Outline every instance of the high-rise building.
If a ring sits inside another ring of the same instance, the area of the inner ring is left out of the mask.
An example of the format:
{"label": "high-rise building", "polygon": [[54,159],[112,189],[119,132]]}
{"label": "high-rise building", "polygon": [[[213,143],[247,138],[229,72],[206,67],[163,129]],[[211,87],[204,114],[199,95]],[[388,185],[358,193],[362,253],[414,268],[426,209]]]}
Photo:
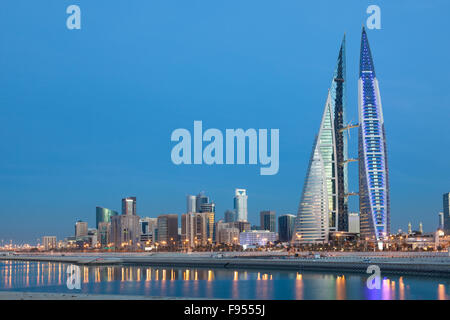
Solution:
{"label": "high-rise building", "polygon": [[[214,213],[205,213],[187,213],[182,215],[181,220],[182,227],[181,228],[181,238],[183,245],[193,247],[204,245],[208,243],[212,243],[214,235]],[[212,226],[210,225],[212,220]]]}
{"label": "high-rise building", "polygon": [[226,210],[224,216],[225,221],[226,223],[230,222],[234,222],[237,221],[237,214],[236,210]]}
{"label": "high-rise building", "polygon": [[279,216],[278,221],[278,226],[279,240],[282,242],[287,242],[291,241],[295,225],[295,215],[290,214],[287,214]]}
{"label": "high-rise building", "polygon": [[157,221],[158,237],[158,241],[161,245],[174,246],[178,241],[178,214],[165,214],[158,216]]}
{"label": "high-rise building", "polygon": [[111,232],[112,234],[111,226],[111,222],[99,222],[98,227],[98,240],[100,243],[101,247],[108,247],[111,242],[112,244],[112,237]]}
{"label": "high-rise building", "polygon": [[260,214],[260,226],[261,230],[267,230],[272,232],[276,232],[276,216],[275,211],[261,211]]}
{"label": "high-rise building", "polygon": [[443,206],[444,224],[444,231],[446,235],[450,235],[450,191],[449,193],[445,193],[443,196]]}
{"label": "high-rise building", "polygon": [[348,232],[353,233],[360,233],[360,220],[359,213],[355,212],[353,212],[348,214]]}
{"label": "high-rise building", "polygon": [[136,210],[136,197],[127,197],[122,199],[122,215],[137,215]]}
{"label": "high-rise building", "polygon": [[360,213],[360,226],[361,238],[376,242],[380,248],[384,239],[390,235],[390,209],[388,168],[385,131],[382,107],[380,93],[371,52],[366,31],[363,26],[361,41],[359,78],[358,84],[359,134],[358,138],[359,142],[358,154],[359,160],[359,191]]}
{"label": "high-rise building", "polygon": [[75,237],[77,238],[82,237],[86,237],[88,234],[88,223],[80,220],[76,222],[75,227]]}
{"label": "high-rise building", "polygon": [[201,207],[204,203],[205,204],[209,203],[209,197],[206,196],[202,190],[196,197],[196,208],[195,212],[203,212],[201,211]]}
{"label": "high-rise building", "polygon": [[98,230],[99,223],[102,222],[111,222],[111,217],[114,216],[118,215],[118,212],[117,212],[113,210],[97,206],[96,209],[96,227]]}
{"label": "high-rise building", "polygon": [[42,239],[42,244],[44,248],[44,250],[48,250],[55,249],[57,246],[56,236],[43,236]]}
{"label": "high-rise building", "polygon": [[443,212],[439,212],[438,215],[438,229],[440,230],[444,230],[444,214]]}
{"label": "high-rise building", "polygon": [[196,199],[197,199],[195,195],[188,195],[187,198],[187,208],[186,212],[189,213],[195,213],[196,211]]}
{"label": "high-rise building", "polygon": [[333,113],[334,140],[336,160],[336,172],[335,177],[337,184],[336,191],[332,190],[333,200],[337,199],[337,208],[334,202],[331,207],[330,224],[330,230],[348,231],[348,179],[347,162],[348,158],[347,143],[347,136],[345,133],[346,121],[346,57],[345,34],[341,45],[335,70],[332,83],[330,87],[331,100]]}
{"label": "high-rise building", "polygon": [[347,231],[348,227],[347,204],[347,171],[346,167],[347,153],[347,142],[344,134],[345,108],[345,36],[341,45],[335,70],[325,105],[319,130],[315,139],[299,205],[293,241],[300,243],[328,242],[329,232],[338,230]]}
{"label": "high-rise building", "polygon": [[240,221],[248,221],[247,202],[248,197],[246,191],[246,189],[235,189],[234,206],[235,211],[236,209],[237,215],[237,220]]}
{"label": "high-rise building", "polygon": [[112,242],[117,249],[122,248],[128,248],[130,247],[135,248],[139,242],[141,233],[139,220],[140,220],[139,216],[132,214],[130,212],[120,215],[112,216],[111,221],[111,234]]}
{"label": "high-rise building", "polygon": [[422,235],[423,233],[423,225],[421,221],[419,224],[419,231]]}

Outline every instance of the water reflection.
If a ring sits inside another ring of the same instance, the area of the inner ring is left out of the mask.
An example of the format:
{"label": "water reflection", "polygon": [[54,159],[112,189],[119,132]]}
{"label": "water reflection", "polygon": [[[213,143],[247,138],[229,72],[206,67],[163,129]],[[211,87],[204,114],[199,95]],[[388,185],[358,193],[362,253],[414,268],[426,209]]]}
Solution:
{"label": "water reflection", "polygon": [[[450,299],[449,289],[450,279],[445,279],[409,276],[405,277],[392,276],[383,278],[379,289],[368,289],[366,283],[368,274],[340,274],[313,272],[277,271],[260,271],[225,269],[182,268],[118,265],[112,266],[80,266],[81,292],[90,293],[193,297],[202,298],[255,299],[336,299],[340,300],[351,299],[383,299],[387,300],[398,299]],[[26,291],[39,291],[70,292],[66,285],[68,264],[43,262],[0,261],[0,289],[8,289]]]}

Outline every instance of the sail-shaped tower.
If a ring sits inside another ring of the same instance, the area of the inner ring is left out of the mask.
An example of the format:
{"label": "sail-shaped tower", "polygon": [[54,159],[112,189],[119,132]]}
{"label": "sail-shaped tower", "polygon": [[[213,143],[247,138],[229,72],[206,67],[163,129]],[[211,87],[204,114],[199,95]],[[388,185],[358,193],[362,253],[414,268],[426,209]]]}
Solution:
{"label": "sail-shaped tower", "polygon": [[345,36],[341,45],[336,67],[325,105],[319,131],[314,141],[312,152],[304,184],[296,220],[295,229],[292,240],[296,243],[305,243],[328,242],[329,231],[337,231],[341,226],[345,227],[346,222],[347,206],[346,194],[347,190],[347,174],[345,163],[347,156],[347,143],[343,131],[345,116]]}
{"label": "sail-shaped tower", "polygon": [[358,83],[358,100],[359,126],[358,142],[359,170],[360,226],[361,239],[376,242],[381,248],[384,238],[390,235],[390,211],[389,184],[385,130],[383,116],[380,92],[366,31],[363,26],[361,41],[359,78]]}

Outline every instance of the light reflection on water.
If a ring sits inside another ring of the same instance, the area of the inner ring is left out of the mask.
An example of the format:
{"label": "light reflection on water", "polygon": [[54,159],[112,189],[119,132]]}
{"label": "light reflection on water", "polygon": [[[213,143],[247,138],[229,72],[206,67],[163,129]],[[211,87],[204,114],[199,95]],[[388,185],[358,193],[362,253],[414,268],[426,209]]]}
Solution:
{"label": "light reflection on water", "polygon": [[69,290],[66,285],[68,264],[47,262],[3,261],[0,265],[0,290],[61,292],[78,292],[94,294],[115,294],[161,296],[171,296],[195,298],[254,299],[335,299],[339,300],[354,299],[400,300],[411,299],[437,299],[446,300],[450,299],[450,279],[412,276],[389,276],[382,279],[380,289],[368,289],[366,285],[368,274],[319,272],[271,271],[263,271],[224,269],[180,268],[139,266],[80,266],[81,290]]}

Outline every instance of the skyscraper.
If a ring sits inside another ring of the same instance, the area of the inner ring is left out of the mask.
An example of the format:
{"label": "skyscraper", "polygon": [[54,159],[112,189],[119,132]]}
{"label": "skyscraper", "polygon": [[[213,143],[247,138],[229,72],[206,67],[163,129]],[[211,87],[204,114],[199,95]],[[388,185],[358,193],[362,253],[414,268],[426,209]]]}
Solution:
{"label": "skyscraper", "polygon": [[88,223],[80,220],[76,222],[75,227],[75,236],[76,238],[88,236]]}
{"label": "skyscraper", "polygon": [[117,249],[119,248],[130,247],[135,248],[139,242],[141,233],[139,221],[140,220],[139,216],[131,214],[121,214],[123,215],[112,216],[111,221],[111,239]]}
{"label": "skyscraper", "polygon": [[332,108],[334,111],[334,121],[336,164],[336,174],[335,178],[337,181],[337,208],[333,208],[330,223],[330,230],[348,231],[348,200],[347,196],[348,190],[347,157],[347,136],[344,132],[346,124],[346,63],[345,34],[341,45],[335,70],[330,90],[332,101]]}
{"label": "skyscraper", "polygon": [[444,223],[444,231],[446,235],[450,235],[450,191],[449,193],[445,193],[443,196],[443,205]]}
{"label": "skyscraper", "polygon": [[202,190],[196,197],[196,208],[195,212],[202,212],[201,210],[201,206],[204,204],[209,203],[209,197],[206,196]]}
{"label": "skyscraper", "polygon": [[159,216],[157,221],[158,237],[158,241],[161,245],[166,246],[164,245],[173,246],[178,240],[178,214],[165,214]]}
{"label": "skyscraper", "polygon": [[261,211],[260,214],[260,224],[261,230],[267,230],[272,232],[276,232],[276,216],[275,211]]}
{"label": "skyscraper", "polygon": [[292,238],[293,233],[295,225],[295,215],[290,214],[287,214],[279,216],[278,221],[278,226],[279,240],[282,242],[289,242]]}
{"label": "skyscraper", "polygon": [[384,238],[390,235],[390,212],[389,185],[385,131],[381,100],[378,82],[376,75],[371,52],[366,31],[363,26],[361,41],[360,60],[360,67],[358,85],[359,133],[358,135],[359,145],[358,151],[359,161],[359,181],[360,225],[361,238],[376,242],[381,248]]}
{"label": "skyscraper", "polygon": [[194,195],[188,195],[187,198],[187,205],[186,212],[188,213],[192,213],[196,212],[196,196]]}
{"label": "skyscraper", "polygon": [[136,215],[136,197],[127,197],[122,199],[122,215]]}
{"label": "skyscraper", "polygon": [[325,105],[319,131],[314,141],[313,148],[304,184],[298,211],[293,241],[300,243],[328,242],[329,231],[348,231],[348,209],[346,196],[347,190],[347,171],[346,167],[347,153],[347,142],[344,134],[345,108],[345,36],[339,51],[337,63]]}
{"label": "skyscraper", "polygon": [[111,217],[114,216],[118,215],[118,212],[105,208],[96,206],[96,227],[98,230],[99,223],[102,222],[111,222]]}
{"label": "skyscraper", "polygon": [[240,221],[248,221],[247,218],[248,213],[247,210],[247,201],[248,197],[246,193],[246,189],[235,189],[234,206],[235,211],[236,209],[237,215],[237,220]]}

